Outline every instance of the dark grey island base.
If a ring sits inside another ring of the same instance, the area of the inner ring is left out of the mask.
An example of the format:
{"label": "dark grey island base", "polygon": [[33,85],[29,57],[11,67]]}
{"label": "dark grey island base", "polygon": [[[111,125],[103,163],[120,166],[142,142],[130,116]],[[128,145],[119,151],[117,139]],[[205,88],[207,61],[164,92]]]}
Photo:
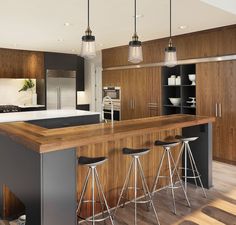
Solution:
{"label": "dark grey island base", "polygon": [[[12,192],[24,203],[26,209],[27,225],[77,225],[76,211],[77,203],[77,185],[79,181],[77,179],[77,146],[58,150],[42,151],[35,151],[23,144],[17,141],[17,138],[6,135],[0,125],[0,189],[3,185],[7,185]],[[212,170],[211,165],[212,157],[211,134],[212,130],[211,125],[212,121],[206,122],[207,120],[202,121],[203,124],[199,124],[199,120],[197,120],[196,125],[179,125],[184,136],[196,136],[200,137],[196,142],[191,144],[191,147],[203,180],[204,187],[209,188],[212,186]],[[116,132],[119,132],[119,137],[122,136],[120,127],[124,126],[124,131],[127,132],[127,127],[133,123],[139,123],[139,120],[134,120],[134,122],[130,121],[126,122],[118,122],[113,129],[108,125],[101,124],[88,126],[87,131],[84,126],[82,136],[86,136],[87,142],[80,146],[87,145],[98,135],[102,142],[119,140],[115,136]],[[147,118],[148,130],[153,126],[158,125],[161,119],[157,118],[152,120],[155,122],[149,124]],[[131,132],[133,136],[137,135],[140,131],[133,126]],[[0,194],[0,213],[3,209],[3,196]],[[95,126],[90,138],[89,135],[91,132],[91,126]],[[171,126],[164,129],[160,127],[160,130],[171,129]],[[76,126],[77,131],[79,136],[80,129]],[[170,118],[170,125],[174,120]],[[175,123],[172,127],[178,127]],[[141,126],[145,126],[140,121]],[[110,137],[106,136],[109,132]]]}

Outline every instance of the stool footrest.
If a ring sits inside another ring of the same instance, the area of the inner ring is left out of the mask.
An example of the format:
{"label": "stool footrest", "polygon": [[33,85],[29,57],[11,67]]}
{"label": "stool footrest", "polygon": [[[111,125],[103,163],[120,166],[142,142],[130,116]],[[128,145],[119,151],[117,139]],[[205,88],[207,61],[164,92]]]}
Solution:
{"label": "stool footrest", "polygon": [[89,222],[94,222],[92,221],[97,222],[102,222],[110,218],[110,215],[109,215],[105,217],[100,219],[93,219],[95,220],[88,218],[84,218],[80,216],[78,216],[79,219]]}

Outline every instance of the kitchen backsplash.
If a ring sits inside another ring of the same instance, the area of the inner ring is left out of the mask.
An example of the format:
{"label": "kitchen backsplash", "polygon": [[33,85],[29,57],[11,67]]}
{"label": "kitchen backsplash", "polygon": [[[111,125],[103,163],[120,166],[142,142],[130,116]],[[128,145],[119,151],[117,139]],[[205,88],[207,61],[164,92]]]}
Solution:
{"label": "kitchen backsplash", "polygon": [[[30,90],[26,91],[19,92],[19,90],[23,87],[24,81],[26,79],[0,79],[0,105],[31,105],[32,103],[32,93]],[[35,85],[36,83],[36,79],[32,79]],[[33,88],[34,90],[32,91],[35,91],[35,87]]]}

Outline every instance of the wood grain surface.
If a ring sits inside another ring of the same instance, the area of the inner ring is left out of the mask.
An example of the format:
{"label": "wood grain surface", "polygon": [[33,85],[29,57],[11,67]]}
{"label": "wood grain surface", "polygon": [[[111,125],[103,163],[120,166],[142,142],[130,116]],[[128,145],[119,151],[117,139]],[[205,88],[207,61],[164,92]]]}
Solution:
{"label": "wood grain surface", "polygon": [[214,122],[216,118],[212,117],[186,115],[177,114],[179,115],[174,115],[153,117],[131,120],[122,121],[114,123],[114,127],[112,127],[110,123],[106,124],[102,123],[98,124],[54,129],[48,129],[44,128],[24,122],[20,122],[4,123],[0,124],[0,133],[9,136],[13,140],[20,143],[33,150],[41,153],[79,147],[86,145],[100,143],[103,141],[111,141],[137,135],[141,135],[164,130],[176,129]]}

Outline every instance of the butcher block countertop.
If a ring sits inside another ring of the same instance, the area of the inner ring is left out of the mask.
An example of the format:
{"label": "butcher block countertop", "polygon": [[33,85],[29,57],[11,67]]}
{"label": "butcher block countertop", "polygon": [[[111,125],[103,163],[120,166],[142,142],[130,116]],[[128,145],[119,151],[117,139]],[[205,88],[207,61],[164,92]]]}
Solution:
{"label": "butcher block countertop", "polygon": [[77,126],[64,128],[50,129],[43,128],[26,122],[22,122],[0,123],[0,133],[8,136],[16,142],[20,143],[33,150],[39,153],[44,153],[77,147],[93,143],[98,143],[104,141],[119,139],[124,137],[147,133],[151,131],[152,132],[193,126],[203,124],[215,122],[215,117],[210,117],[187,115],[177,114],[179,115],[173,115],[153,117],[115,122],[113,128],[110,123],[104,124],[104,123],[89,125]]}

